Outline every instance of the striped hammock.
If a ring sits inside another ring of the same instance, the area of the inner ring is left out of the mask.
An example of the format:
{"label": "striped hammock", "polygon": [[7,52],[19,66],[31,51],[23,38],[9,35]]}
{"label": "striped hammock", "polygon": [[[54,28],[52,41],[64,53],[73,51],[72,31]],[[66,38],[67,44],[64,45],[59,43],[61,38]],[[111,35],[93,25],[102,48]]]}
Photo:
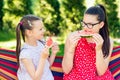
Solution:
{"label": "striped hammock", "polygon": [[[15,51],[12,50],[0,49],[0,80],[17,80],[17,76],[16,73],[18,66],[15,65],[17,65],[16,60]],[[115,79],[116,80],[120,80],[120,46],[116,47],[113,49],[113,50],[109,66],[109,68],[113,75]],[[53,72],[54,80],[64,80],[62,79],[63,75],[63,72],[61,66],[62,68],[61,63],[63,57],[61,56],[56,56],[55,60],[51,68],[52,74]]]}

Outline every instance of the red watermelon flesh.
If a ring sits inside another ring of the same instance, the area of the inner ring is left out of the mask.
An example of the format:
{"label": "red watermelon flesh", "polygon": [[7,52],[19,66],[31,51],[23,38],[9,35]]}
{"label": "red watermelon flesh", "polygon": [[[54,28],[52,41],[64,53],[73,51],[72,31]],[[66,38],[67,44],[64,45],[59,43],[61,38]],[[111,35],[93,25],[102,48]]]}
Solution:
{"label": "red watermelon flesh", "polygon": [[46,41],[46,45],[49,47],[52,45],[53,41],[51,37],[49,37]]}

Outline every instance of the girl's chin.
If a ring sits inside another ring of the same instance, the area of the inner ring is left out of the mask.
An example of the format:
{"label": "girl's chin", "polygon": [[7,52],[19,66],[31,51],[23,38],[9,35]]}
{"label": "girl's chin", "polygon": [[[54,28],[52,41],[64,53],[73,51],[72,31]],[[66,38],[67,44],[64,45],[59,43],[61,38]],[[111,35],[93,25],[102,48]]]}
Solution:
{"label": "girl's chin", "polygon": [[45,38],[43,36],[39,38],[39,40],[43,40]]}

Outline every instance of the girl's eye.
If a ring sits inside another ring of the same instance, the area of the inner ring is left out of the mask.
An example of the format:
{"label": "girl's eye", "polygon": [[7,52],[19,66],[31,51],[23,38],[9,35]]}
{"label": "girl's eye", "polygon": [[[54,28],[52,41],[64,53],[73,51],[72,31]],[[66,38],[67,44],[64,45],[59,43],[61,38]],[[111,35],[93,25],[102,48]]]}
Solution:
{"label": "girl's eye", "polygon": [[42,30],[42,29],[43,28],[39,29]]}
{"label": "girl's eye", "polygon": [[90,23],[86,25],[91,26],[93,25]]}
{"label": "girl's eye", "polygon": [[42,28],[40,28],[40,31],[44,29]]}

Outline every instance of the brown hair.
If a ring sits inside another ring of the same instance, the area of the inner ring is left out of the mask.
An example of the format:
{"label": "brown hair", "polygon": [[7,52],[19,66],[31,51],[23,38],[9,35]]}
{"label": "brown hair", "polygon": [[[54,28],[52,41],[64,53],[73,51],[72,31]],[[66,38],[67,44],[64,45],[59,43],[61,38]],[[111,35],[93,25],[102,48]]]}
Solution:
{"label": "brown hair", "polygon": [[32,15],[27,15],[23,16],[23,17],[20,21],[16,28],[16,42],[17,40],[16,46],[16,50],[17,62],[19,66],[19,58],[21,47],[21,34],[24,42],[25,42],[25,30],[32,30],[32,26],[33,28],[32,23],[32,22],[38,20],[42,20],[42,19],[36,16]]}
{"label": "brown hair", "polygon": [[109,32],[108,27],[108,23],[107,18],[106,11],[104,6],[99,4],[99,5],[91,7],[84,13],[87,14],[96,15],[99,17],[96,19],[99,19],[97,20],[101,22],[102,20],[104,22],[104,26],[101,28],[99,32],[103,39],[104,40],[102,48],[103,53],[104,57],[107,57],[109,55],[110,45]]}

